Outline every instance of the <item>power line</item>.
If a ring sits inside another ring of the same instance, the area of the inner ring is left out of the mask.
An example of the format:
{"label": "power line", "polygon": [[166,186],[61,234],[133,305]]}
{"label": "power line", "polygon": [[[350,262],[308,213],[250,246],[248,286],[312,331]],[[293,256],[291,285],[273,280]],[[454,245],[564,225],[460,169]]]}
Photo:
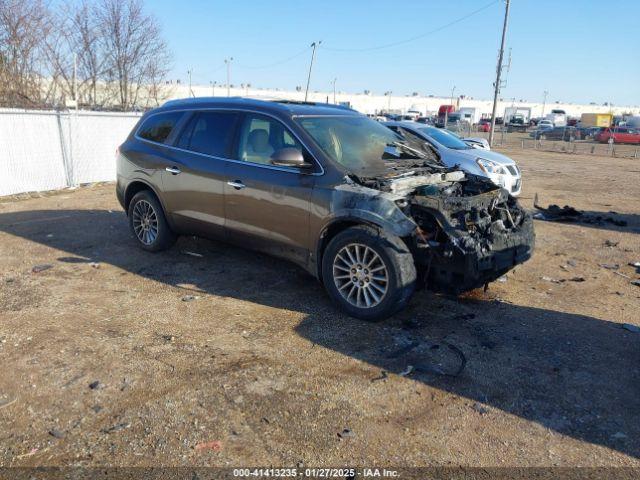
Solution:
{"label": "power line", "polygon": [[334,48],[323,46],[322,49],[330,51],[341,52],[362,52],[378,50],[392,47],[412,42],[441,31],[465,20],[487,9],[501,0],[495,0],[482,7],[439,27],[419,35],[402,40],[386,44],[371,47],[361,48]]}
{"label": "power line", "polygon": [[259,66],[255,66],[235,65],[238,67],[246,69],[265,69],[277,66],[286,63],[307,53],[307,52],[313,47],[309,46],[304,48],[304,49],[293,55],[284,59],[268,64]]}

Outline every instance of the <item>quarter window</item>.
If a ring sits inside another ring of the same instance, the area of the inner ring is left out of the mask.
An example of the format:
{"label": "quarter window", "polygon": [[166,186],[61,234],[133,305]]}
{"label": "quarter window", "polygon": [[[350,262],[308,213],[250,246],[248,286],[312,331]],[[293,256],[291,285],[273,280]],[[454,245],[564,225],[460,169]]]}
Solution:
{"label": "quarter window", "polygon": [[184,149],[213,156],[229,158],[235,124],[238,117],[236,113],[228,112],[200,112],[192,118],[178,140],[178,147]]}
{"label": "quarter window", "polygon": [[171,133],[173,129],[183,115],[183,112],[168,112],[166,113],[153,115],[145,121],[138,131],[138,136],[144,139],[160,143],[164,143]]}

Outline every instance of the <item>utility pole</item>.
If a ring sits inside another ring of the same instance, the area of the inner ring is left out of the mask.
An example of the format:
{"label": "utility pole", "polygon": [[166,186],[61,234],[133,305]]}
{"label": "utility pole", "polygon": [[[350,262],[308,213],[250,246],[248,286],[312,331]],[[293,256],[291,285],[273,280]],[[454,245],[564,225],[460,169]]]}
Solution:
{"label": "utility pole", "polygon": [[[448,107],[445,111],[444,127],[446,130],[448,119],[448,109],[449,111]],[[451,94],[450,105],[453,106],[453,97],[456,86],[454,85],[452,89]]]}
{"label": "utility pole", "polygon": [[188,71],[189,90],[189,94],[191,97],[195,97],[192,90],[192,71],[190,68]]}
{"label": "utility pole", "polygon": [[215,85],[218,83],[215,81],[210,81],[210,83],[212,90],[212,97],[215,97]]}
{"label": "utility pole", "polygon": [[496,118],[498,97],[499,97],[503,58],[508,21],[509,10],[510,4],[510,0],[506,0],[505,13],[500,49],[499,51],[494,92],[494,98],[492,112],[491,128],[489,134],[489,145],[492,146],[493,142]]}
{"label": "utility pole", "polygon": [[321,41],[317,41],[319,42],[313,42],[311,45],[312,49],[313,47],[311,61],[308,74],[308,78],[305,93],[305,97],[304,101],[306,102],[308,97],[308,92],[309,88],[312,69],[315,57],[316,48],[323,42]]}
{"label": "utility pole", "polygon": [[543,93],[543,104],[542,108],[541,119],[543,119],[545,110],[547,97],[549,92],[545,90]]}
{"label": "utility pole", "polygon": [[336,84],[337,78],[334,78],[333,82],[333,103],[336,104]]}
{"label": "utility pole", "polygon": [[233,61],[233,57],[230,57],[224,60],[224,61],[227,67],[227,96],[230,97],[230,72],[231,62]]}

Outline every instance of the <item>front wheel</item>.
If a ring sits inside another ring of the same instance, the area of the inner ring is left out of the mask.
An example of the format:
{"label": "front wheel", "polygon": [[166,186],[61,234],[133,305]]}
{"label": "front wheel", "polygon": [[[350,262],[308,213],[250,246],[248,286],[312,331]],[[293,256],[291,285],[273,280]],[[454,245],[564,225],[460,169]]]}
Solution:
{"label": "front wheel", "polygon": [[170,228],[165,217],[161,204],[153,193],[147,190],[144,190],[139,192],[134,196],[129,205],[128,216],[130,229],[137,240],[140,247],[148,251],[159,251],[164,250],[172,246],[175,242],[177,237]]}
{"label": "front wheel", "polygon": [[327,247],[322,258],[322,271],[325,288],[333,300],[344,311],[352,317],[369,321],[377,321],[387,318],[406,306],[415,288],[417,275],[413,257],[407,246],[399,238],[365,226],[347,228],[333,238]]}

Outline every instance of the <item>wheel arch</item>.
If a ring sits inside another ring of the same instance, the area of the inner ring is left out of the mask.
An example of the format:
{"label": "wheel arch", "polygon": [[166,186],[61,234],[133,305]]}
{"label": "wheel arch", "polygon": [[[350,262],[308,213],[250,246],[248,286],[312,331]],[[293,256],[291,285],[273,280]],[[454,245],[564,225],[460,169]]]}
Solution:
{"label": "wheel arch", "polygon": [[338,216],[329,221],[321,230],[318,239],[315,252],[316,262],[316,276],[322,282],[322,264],[324,252],[332,239],[341,232],[349,228],[357,226],[366,226],[378,231],[388,231],[402,239],[406,237],[412,233],[413,229],[400,231],[397,225],[385,225],[384,222],[377,222],[373,219],[352,214],[350,215]]}
{"label": "wheel arch", "polygon": [[161,205],[166,214],[165,206],[160,197],[154,188],[147,182],[142,180],[136,179],[129,183],[125,189],[124,200],[124,209],[128,216],[129,206],[131,201],[134,196],[141,191],[146,190],[150,191],[154,195]]}

